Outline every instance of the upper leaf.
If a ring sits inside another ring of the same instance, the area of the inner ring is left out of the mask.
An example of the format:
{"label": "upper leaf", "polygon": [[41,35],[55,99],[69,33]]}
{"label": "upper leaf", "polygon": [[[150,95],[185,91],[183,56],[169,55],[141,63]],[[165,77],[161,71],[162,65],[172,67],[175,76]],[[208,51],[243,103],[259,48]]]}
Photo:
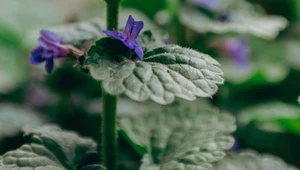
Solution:
{"label": "upper leaf", "polygon": [[197,107],[182,106],[178,103],[162,110],[129,118],[125,118],[120,121],[120,126],[129,138],[132,144],[146,147],[148,152],[143,159],[143,163],[140,169],[145,170],[157,170],[161,169],[166,170],[180,169],[185,170],[199,169],[207,170],[211,168],[213,163],[221,159],[225,156],[224,150],[230,149],[235,141],[228,135],[235,130],[234,118],[226,114],[219,114],[217,110],[212,109],[205,105],[198,104]]}
{"label": "upper leaf", "polygon": [[212,170],[297,170],[297,168],[287,165],[284,161],[279,158],[269,155],[259,155],[259,154],[252,151],[245,151],[238,154],[230,154],[226,156],[223,160],[219,162],[215,165],[214,166]]}
{"label": "upper leaf", "polygon": [[67,25],[63,25],[54,27],[49,29],[50,30],[54,32],[60,37],[62,38],[64,44],[69,44],[82,46],[85,42],[89,41],[92,41],[92,43],[98,39],[104,37],[104,33],[101,31],[105,29],[105,23],[102,19],[98,18],[89,21],[85,21]]}
{"label": "upper leaf", "polygon": [[26,170],[30,169],[49,170],[65,170],[76,169],[77,166],[82,158],[87,154],[96,152],[96,144],[93,140],[86,138],[81,137],[76,134],[72,132],[67,131],[63,131],[59,128],[55,126],[46,126],[42,127],[24,127],[24,135],[31,138],[31,144],[25,144],[18,149],[13,151],[8,152],[1,157],[0,158],[0,169],[7,170],[15,169]]}
{"label": "upper leaf", "polygon": [[249,3],[242,0],[238,0],[224,11],[229,11],[230,18],[229,21],[221,21],[211,18],[193,6],[184,5],[180,11],[179,18],[182,23],[193,30],[200,33],[209,33],[209,32],[217,34],[235,33],[242,34],[249,34],[267,39],[272,39],[276,37],[281,30],[282,30],[287,26],[288,22],[287,20],[279,16],[264,16],[258,11]]}
{"label": "upper leaf", "polygon": [[174,45],[169,45],[155,48],[145,52],[143,61],[137,60],[136,56],[132,56],[130,51],[119,41],[111,38],[104,38],[96,42],[96,46],[92,46],[89,52],[89,57],[86,61],[84,67],[89,69],[90,73],[94,79],[101,81],[104,89],[111,95],[119,95],[124,93],[133,100],[143,101],[149,98],[155,102],[162,104],[167,104],[172,102],[176,96],[188,100],[195,100],[196,96],[201,97],[211,97],[218,89],[217,85],[223,83],[222,72],[219,68],[219,63],[207,55],[193,50]]}

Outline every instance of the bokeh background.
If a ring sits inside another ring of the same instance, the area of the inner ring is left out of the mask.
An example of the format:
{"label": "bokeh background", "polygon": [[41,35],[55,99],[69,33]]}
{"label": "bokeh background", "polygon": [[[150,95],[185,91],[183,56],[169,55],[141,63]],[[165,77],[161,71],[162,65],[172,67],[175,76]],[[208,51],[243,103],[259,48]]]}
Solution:
{"label": "bokeh background", "polygon": [[[221,86],[217,94],[207,101],[219,108],[232,114],[237,118],[238,128],[234,135],[240,149],[250,148],[262,153],[269,153],[282,158],[290,164],[300,167],[300,109],[297,100],[300,93],[300,0],[252,0],[248,2],[259,4],[265,10],[266,14],[282,16],[289,21],[287,28],[280,32],[277,38],[269,40],[250,35],[244,35],[234,34],[246,38],[249,55],[247,60],[242,66],[236,64],[234,60],[226,55],[220,45],[229,36],[225,34],[204,33],[200,34],[179,22],[176,0],[123,0],[120,21],[121,25],[125,23],[127,17],[130,13],[137,19],[145,21],[146,28],[151,28],[160,32],[166,43],[176,43],[209,54],[222,64],[221,68],[225,73],[225,84]],[[0,5],[0,155],[21,145],[27,141],[19,130],[25,124],[37,124],[52,123],[57,124],[63,128],[75,131],[82,135],[92,137],[98,141],[100,132],[101,90],[99,83],[94,80],[77,67],[73,67],[75,61],[57,61],[55,71],[49,75],[45,72],[43,66],[32,66],[28,61],[31,51],[37,43],[37,38],[41,29],[97,18],[102,19],[105,23],[105,3],[99,0],[1,0]],[[126,141],[120,137],[121,162],[121,169],[136,169],[140,158]],[[119,104],[119,116],[125,116],[129,114],[138,114],[143,111],[143,104],[130,101],[124,97]],[[195,101],[194,105],[202,101]]]}

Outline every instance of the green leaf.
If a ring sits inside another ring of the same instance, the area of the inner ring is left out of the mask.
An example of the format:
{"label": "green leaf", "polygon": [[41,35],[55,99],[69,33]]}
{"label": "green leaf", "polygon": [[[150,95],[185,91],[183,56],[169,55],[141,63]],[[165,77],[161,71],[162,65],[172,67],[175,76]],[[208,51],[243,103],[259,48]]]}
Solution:
{"label": "green leaf", "polygon": [[64,25],[53,27],[48,30],[50,30],[54,32],[60,37],[62,37],[63,43],[67,44],[78,45],[76,46],[81,46],[88,42],[89,41],[95,42],[96,40],[102,38],[106,34],[102,33],[102,30],[105,30],[105,22],[100,18],[96,18],[89,21],[85,21],[72,24]]}
{"label": "green leaf", "polygon": [[[90,8],[88,12],[96,13],[87,18],[90,18],[96,15],[101,17],[81,21],[74,23],[55,26],[50,27],[45,29],[51,30],[58,35],[58,36],[62,38],[64,44],[70,44],[88,50],[95,42],[97,40],[106,36],[102,31],[106,29],[105,10],[99,11],[99,6],[105,5],[105,3],[101,1],[98,1],[91,5],[95,6]],[[153,29],[159,31],[156,25],[144,15],[140,12],[136,10],[132,9],[121,9],[120,13],[119,22],[120,22],[119,26],[119,30],[123,30],[127,21],[129,15],[131,15],[137,20],[144,21],[145,25],[144,30],[149,29]],[[40,30],[32,30],[25,40],[27,47],[32,48],[36,43],[37,38],[38,40]],[[96,5],[97,8],[93,9]]]}
{"label": "green leaf", "polygon": [[82,158],[87,154],[96,152],[96,144],[93,140],[86,138],[80,137],[75,133],[67,131],[64,131],[59,128],[55,126],[31,127],[24,127],[24,136],[31,138],[31,144],[25,144],[16,150],[5,153],[0,159],[0,169],[8,170],[13,169],[28,170],[28,169],[51,170],[65,170],[76,169],[77,166]]}
{"label": "green leaf", "polygon": [[297,168],[288,165],[281,159],[271,155],[261,155],[253,151],[245,151],[238,154],[230,154],[228,155],[222,160],[215,165],[214,166],[212,170],[297,170]]}
{"label": "green leaf", "polygon": [[[84,67],[89,69],[90,73],[95,80],[101,81],[103,87],[106,92],[112,95],[119,95],[124,94],[136,101],[143,101],[150,99],[157,103],[164,104],[170,103],[177,97],[189,100],[195,100],[196,96],[201,97],[211,97],[218,89],[218,85],[223,83],[222,72],[219,68],[219,63],[207,55],[193,50],[174,45],[169,45],[157,48],[145,52],[143,61],[136,59],[136,56],[130,56],[130,52],[128,48],[123,45],[121,41],[110,38],[104,38],[96,42],[96,46],[92,46],[88,54],[89,56],[86,61]],[[133,58],[132,60],[128,58]]]}
{"label": "green leaf", "polygon": [[10,104],[1,104],[0,107],[0,140],[6,137],[9,137],[15,135],[20,132],[22,127],[27,124],[36,125],[41,125],[44,121],[41,116],[40,116],[36,113],[30,109],[22,106]]}
{"label": "green leaf", "polygon": [[287,27],[288,21],[280,16],[264,16],[258,12],[254,14],[254,11],[257,11],[251,4],[242,0],[243,1],[236,1],[230,8],[225,10],[230,12],[230,20],[226,22],[221,21],[211,18],[193,6],[189,5],[183,6],[180,11],[179,16],[180,21],[185,25],[191,29],[197,32],[202,34],[206,33],[225,34],[235,33],[242,34],[248,34],[267,39],[274,39],[279,33],[282,30]]}
{"label": "green leaf", "polygon": [[283,121],[288,121],[299,120],[300,116],[299,107],[282,103],[280,102],[271,102],[273,103],[268,103],[262,104],[248,108],[241,112],[238,117],[238,123],[245,126],[251,122],[255,122],[257,126],[261,129],[265,131],[282,131],[287,130],[278,122]]}
{"label": "green leaf", "polygon": [[120,123],[120,127],[128,136],[131,140],[131,144],[142,146],[147,148],[148,152],[143,159],[143,163],[140,169],[154,170],[165,169],[163,170],[176,169],[182,169],[186,170],[195,169],[210,169],[212,165],[211,164],[222,159],[225,155],[224,151],[232,147],[234,140],[230,135],[235,129],[234,118],[227,114],[219,114],[217,110],[215,110],[204,104],[193,102],[193,104],[199,107],[191,107],[188,105],[177,103],[163,108],[162,110],[150,112],[146,114],[121,119]]}

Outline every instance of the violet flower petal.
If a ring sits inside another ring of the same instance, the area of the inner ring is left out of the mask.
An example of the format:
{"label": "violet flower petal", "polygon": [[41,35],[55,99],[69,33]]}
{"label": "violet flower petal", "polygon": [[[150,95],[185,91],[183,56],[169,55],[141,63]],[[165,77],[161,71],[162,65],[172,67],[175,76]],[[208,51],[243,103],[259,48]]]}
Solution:
{"label": "violet flower petal", "polygon": [[141,60],[143,60],[144,53],[142,47],[141,48],[140,44],[136,43],[135,48],[134,49],[136,53]]}
{"label": "violet flower petal", "polygon": [[61,42],[61,39],[60,38],[56,36],[56,34],[50,31],[46,30],[41,30],[40,33],[41,37],[42,37],[48,40],[48,41],[57,42]]}
{"label": "violet flower petal", "polygon": [[120,35],[117,31],[113,30],[114,31],[108,30],[103,30],[102,32],[109,36],[111,36],[117,39],[120,39]]}
{"label": "violet flower petal", "polygon": [[135,21],[131,15],[129,15],[125,28],[123,32],[124,35],[128,35],[127,34],[132,32],[132,27],[133,29],[134,23]]}
{"label": "violet flower petal", "polygon": [[247,39],[243,38],[232,38],[228,40],[225,45],[225,51],[232,59],[233,60],[237,67],[242,68],[248,67],[249,63],[248,60],[250,53],[250,51],[248,47],[248,43]]}
{"label": "violet flower petal", "polygon": [[29,60],[31,64],[39,64],[45,61],[45,58],[42,57],[43,53],[43,48],[40,46],[36,47],[31,53],[31,56]]}
{"label": "violet flower petal", "polygon": [[135,45],[135,42],[134,42],[130,40],[125,39],[121,39],[121,40],[125,46],[126,46],[131,49],[134,49]]}
{"label": "violet flower petal", "polygon": [[134,40],[136,39],[143,28],[144,27],[144,23],[141,21],[137,21],[136,23],[135,21],[133,28],[132,29],[132,33],[131,31],[129,39]]}
{"label": "violet flower petal", "polygon": [[127,23],[123,32],[124,33],[120,33],[114,30],[107,30],[101,31],[104,33],[109,36],[113,37],[123,42],[123,44],[129,48],[130,49],[135,50],[136,53],[140,59],[143,59],[143,50],[136,40],[136,39],[141,31],[143,29],[144,25],[143,21],[135,21],[131,15],[128,18]]}
{"label": "violet flower petal", "polygon": [[195,4],[196,4],[200,6],[209,10],[215,10],[218,6],[219,2],[218,1],[220,0],[189,0],[192,2]]}
{"label": "violet flower petal", "polygon": [[47,72],[47,73],[51,73],[53,69],[54,65],[54,58],[49,58],[51,59],[47,59],[46,62],[45,68]]}

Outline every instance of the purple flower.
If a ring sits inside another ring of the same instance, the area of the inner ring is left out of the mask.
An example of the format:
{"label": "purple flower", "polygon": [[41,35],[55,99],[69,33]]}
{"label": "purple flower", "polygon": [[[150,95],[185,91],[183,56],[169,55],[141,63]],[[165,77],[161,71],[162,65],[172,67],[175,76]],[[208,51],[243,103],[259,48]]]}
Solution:
{"label": "purple flower", "polygon": [[250,51],[248,45],[248,40],[244,38],[231,38],[225,41],[225,43],[224,47],[223,47],[226,55],[228,55],[234,62],[238,68],[244,68],[249,66],[249,61],[248,61],[250,53]]}
{"label": "purple flower", "polygon": [[192,3],[198,5],[209,10],[215,10],[218,6],[218,0],[188,0]]}
{"label": "purple flower", "polygon": [[136,40],[140,32],[144,26],[144,25],[143,21],[135,21],[131,15],[130,15],[127,21],[127,23],[123,32],[124,33],[120,33],[114,30],[104,30],[103,32],[109,36],[111,36],[123,42],[124,45],[131,49],[135,50],[136,53],[141,60],[142,60],[144,55],[143,50],[139,43]]}
{"label": "purple flower", "polygon": [[48,73],[52,73],[51,72],[54,66],[54,58],[57,58],[66,56],[69,52],[68,48],[64,45],[62,43],[62,39],[56,36],[57,35],[52,32],[47,30],[41,30],[40,32],[40,36],[38,40],[39,44],[31,53],[30,62],[33,64],[39,64],[45,62],[46,62],[45,68]]}
{"label": "purple flower", "polygon": [[230,13],[228,12],[223,12],[218,15],[218,20],[222,21],[223,22],[229,21],[230,19]]}
{"label": "purple flower", "polygon": [[238,151],[240,148],[240,146],[239,142],[235,139],[234,145],[231,147],[231,151]]}

